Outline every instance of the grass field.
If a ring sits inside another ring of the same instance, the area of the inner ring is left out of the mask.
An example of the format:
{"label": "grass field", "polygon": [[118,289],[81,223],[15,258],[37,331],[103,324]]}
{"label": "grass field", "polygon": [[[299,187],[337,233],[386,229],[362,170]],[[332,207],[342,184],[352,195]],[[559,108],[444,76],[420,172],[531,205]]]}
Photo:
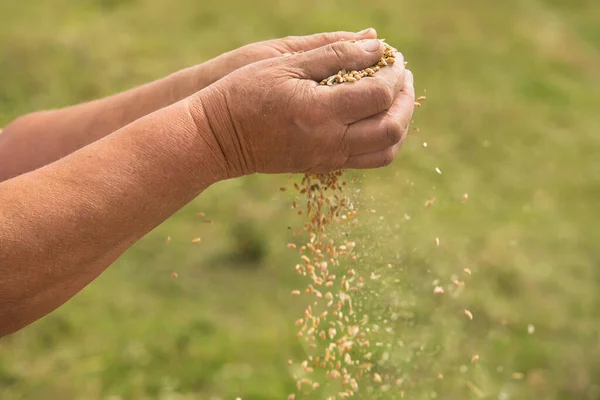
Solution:
{"label": "grass field", "polygon": [[[403,343],[391,354],[404,384],[385,393],[361,391],[359,398],[410,399],[600,399],[600,232],[598,215],[600,185],[600,2],[593,0],[510,0],[499,2],[434,0],[373,2],[224,0],[218,2],[141,0],[0,0],[0,127],[21,114],[45,108],[55,108],[111,94],[205,60],[242,45],[263,39],[341,29],[358,30],[371,26],[404,54],[415,75],[418,93],[429,98],[415,116],[413,132],[395,163],[387,169],[352,174],[360,180],[351,186],[359,208],[360,227],[349,234],[362,246],[358,269],[374,272],[390,261],[394,265],[364,304],[374,318],[386,318],[390,295],[397,299],[403,312],[395,324],[395,340]],[[296,387],[286,360],[301,357],[305,349],[296,341],[294,321],[302,311],[303,301],[288,294],[303,283],[292,271],[297,255],[285,247],[302,221],[290,208],[292,194],[276,190],[287,183],[287,176],[253,176],[217,184],[134,246],[100,278],[62,308],[19,333],[0,340],[0,399],[283,399]],[[460,298],[433,296],[432,283],[436,278],[446,284],[466,266],[473,271]],[[213,223],[202,223],[196,213],[203,211]],[[464,307],[474,312],[473,322],[461,314]],[[425,209],[424,202],[435,196],[435,206]],[[190,243],[197,235],[204,239],[198,246]],[[460,197],[466,192],[470,199],[463,205]],[[480,361],[471,365],[472,355],[479,354]]]}

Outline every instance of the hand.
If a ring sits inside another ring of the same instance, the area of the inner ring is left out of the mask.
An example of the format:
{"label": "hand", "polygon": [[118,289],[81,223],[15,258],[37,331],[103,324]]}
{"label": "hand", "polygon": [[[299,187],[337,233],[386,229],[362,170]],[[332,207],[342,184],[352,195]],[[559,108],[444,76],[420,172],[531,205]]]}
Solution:
{"label": "hand", "polygon": [[373,28],[369,28],[357,33],[341,31],[335,32],[321,33],[308,36],[293,36],[254,43],[250,44],[229,52],[225,53],[218,57],[205,63],[201,73],[204,76],[209,78],[205,85],[215,82],[230,73],[240,68],[252,63],[272,58],[279,57],[286,53],[294,53],[300,51],[308,51],[343,40],[349,40],[372,39],[377,38],[377,33]]}
{"label": "hand", "polygon": [[398,54],[396,63],[380,70],[374,77],[364,78],[358,81],[331,86],[321,86],[316,83],[342,69],[359,70],[375,64],[382,56],[384,45],[378,40],[368,40],[361,43],[339,42],[289,57],[281,57],[255,63],[235,71],[190,99],[190,111],[197,122],[199,130],[206,131],[206,120],[211,131],[210,145],[221,153],[223,164],[227,166],[226,178],[255,173],[311,172],[320,173],[349,168],[373,168],[388,165],[393,160],[408,129],[414,107],[414,91],[412,73],[404,68],[402,55]]}

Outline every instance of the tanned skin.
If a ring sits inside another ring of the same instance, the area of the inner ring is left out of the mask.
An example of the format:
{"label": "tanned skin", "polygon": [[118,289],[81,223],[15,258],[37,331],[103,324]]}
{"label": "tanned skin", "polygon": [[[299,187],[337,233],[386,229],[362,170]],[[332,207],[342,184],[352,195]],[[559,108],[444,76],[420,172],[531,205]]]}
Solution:
{"label": "tanned skin", "polygon": [[[381,70],[375,77],[332,87],[319,86],[317,82],[343,68],[363,69],[377,62],[384,50],[378,39],[352,43],[340,39],[375,39],[374,29],[357,33],[340,32],[262,42],[244,47],[168,77],[112,97],[63,109],[26,115],[9,124],[0,136],[0,336],[11,334],[56,309],[91,282],[136,241],[216,182],[254,173],[325,172],[348,168],[377,168],[392,162],[407,132],[414,106],[413,76],[400,61]],[[300,49],[306,52],[289,57],[277,57]]]}

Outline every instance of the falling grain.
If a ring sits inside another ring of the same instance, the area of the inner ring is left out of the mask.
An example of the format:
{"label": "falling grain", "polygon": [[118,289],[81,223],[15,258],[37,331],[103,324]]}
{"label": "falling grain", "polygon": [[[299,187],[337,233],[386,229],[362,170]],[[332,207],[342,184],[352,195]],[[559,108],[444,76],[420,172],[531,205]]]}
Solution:
{"label": "falling grain", "polygon": [[[301,208],[296,213],[306,218],[303,227],[295,232],[295,236],[307,235],[307,243],[298,249],[301,263],[295,265],[295,272],[308,280],[304,291],[309,302],[302,318],[295,320],[299,330],[296,335],[298,339],[308,344],[309,357],[300,364],[307,375],[318,369],[322,369],[325,377],[330,380],[340,380],[345,388],[336,397],[352,397],[358,389],[358,381],[364,374],[369,373],[374,363],[360,363],[360,354],[364,352],[371,355],[369,335],[373,332],[367,324],[361,322],[353,303],[354,293],[362,294],[367,276],[361,276],[359,271],[347,267],[349,262],[358,260],[357,243],[346,240],[336,240],[328,231],[329,227],[339,225],[352,229],[358,224],[355,207],[345,193],[347,182],[342,180],[343,170],[324,174],[304,174],[299,182],[294,182],[293,187],[298,195],[292,203],[292,209]],[[396,49],[386,44],[383,56],[374,66],[356,71],[343,69],[323,80],[318,84],[329,87],[344,83],[358,85],[365,79],[371,79],[382,69],[395,64]],[[298,390],[307,391],[319,389],[319,383],[295,376]],[[375,372],[372,376],[375,382],[382,383],[384,378]],[[372,272],[369,276],[371,280],[378,281],[382,274]],[[302,290],[295,290],[290,293],[298,297]],[[296,244],[288,243],[288,249],[296,249]],[[387,385],[381,385],[380,390],[387,390]],[[386,268],[390,269],[392,265],[386,263]],[[352,182],[358,181],[353,177]]]}
{"label": "falling grain", "polygon": [[465,384],[467,387],[477,398],[482,399],[486,397],[485,393],[474,384],[472,382],[468,381],[466,381]]}
{"label": "falling grain", "polygon": [[513,372],[511,375],[512,379],[517,380],[522,380],[524,378],[525,374],[521,372]]}
{"label": "falling grain", "polygon": [[535,333],[535,326],[533,324],[529,324],[527,327],[527,330],[528,334],[533,335],[531,334]]}

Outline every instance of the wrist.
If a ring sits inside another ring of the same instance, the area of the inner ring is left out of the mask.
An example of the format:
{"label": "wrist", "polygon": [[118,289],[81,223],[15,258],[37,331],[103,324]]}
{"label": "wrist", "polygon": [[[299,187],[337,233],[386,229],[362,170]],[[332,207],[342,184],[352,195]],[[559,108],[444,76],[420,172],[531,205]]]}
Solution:
{"label": "wrist", "polygon": [[225,157],[216,140],[215,140],[213,131],[202,106],[197,103],[193,96],[187,98],[180,102],[181,106],[181,111],[185,115],[186,123],[185,135],[189,137],[186,140],[192,156],[190,161],[193,167],[190,169],[194,179],[199,186],[206,187],[223,180],[229,179],[231,177],[228,171]]}
{"label": "wrist", "polygon": [[181,99],[191,96],[216,82],[228,73],[226,58],[229,53],[227,53],[220,56],[177,72],[174,75],[177,81],[177,85],[185,92],[185,96]]}
{"label": "wrist", "polygon": [[206,89],[187,99],[190,113],[197,126],[198,132],[203,132],[203,136],[207,146],[215,156],[222,168],[221,180],[233,178],[251,174],[255,172],[252,167],[251,157],[245,151],[229,111],[225,97],[221,91],[216,88],[212,87]]}
{"label": "wrist", "polygon": [[209,76],[210,67],[204,63],[202,64],[196,65],[178,71],[172,74],[167,76],[158,82],[164,93],[168,98],[169,105],[185,99],[201,90],[212,83]]}

